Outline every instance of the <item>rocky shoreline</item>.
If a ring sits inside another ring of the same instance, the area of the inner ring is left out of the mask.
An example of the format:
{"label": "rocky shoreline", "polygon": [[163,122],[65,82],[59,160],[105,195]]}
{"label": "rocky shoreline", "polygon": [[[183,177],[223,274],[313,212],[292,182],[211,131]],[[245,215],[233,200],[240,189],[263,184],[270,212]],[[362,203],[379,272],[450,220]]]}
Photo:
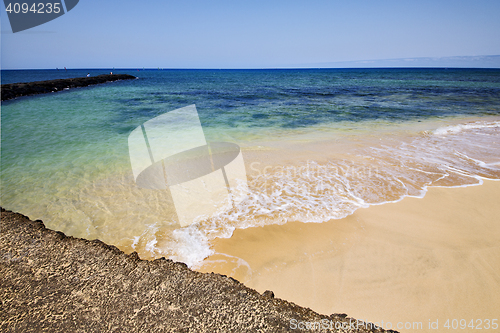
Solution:
{"label": "rocky shoreline", "polygon": [[128,255],[116,248],[97,240],[88,240],[66,236],[62,233],[45,228],[42,220],[32,221],[26,216],[8,211],[1,208],[0,246],[0,331],[5,332],[255,332],[291,332],[316,325],[310,332],[385,332],[366,323],[360,323],[344,314],[321,315],[311,310],[277,298],[269,290],[262,294],[229,277],[212,273],[202,273],[193,271],[184,264],[162,258],[153,261],[141,260],[135,252]]}
{"label": "rocky shoreline", "polygon": [[1,100],[3,101],[13,99],[18,97],[62,91],[69,88],[82,87],[120,80],[125,80],[136,79],[136,77],[128,74],[106,74],[92,77],[87,77],[51,80],[43,81],[38,81],[23,83],[1,84]]}

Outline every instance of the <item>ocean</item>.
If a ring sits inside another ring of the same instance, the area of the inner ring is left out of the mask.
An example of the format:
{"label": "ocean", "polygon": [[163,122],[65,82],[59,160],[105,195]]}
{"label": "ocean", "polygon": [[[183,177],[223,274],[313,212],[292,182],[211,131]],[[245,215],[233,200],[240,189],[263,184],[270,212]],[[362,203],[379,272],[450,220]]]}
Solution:
{"label": "ocean", "polygon": [[[2,70],[2,84],[113,73],[135,75],[137,80],[122,81],[2,102],[1,117],[1,206],[43,221],[48,227],[76,237],[101,240],[128,252],[137,251],[143,259],[165,257],[184,262],[195,269],[211,252],[210,242],[218,237],[230,237],[235,229],[296,221],[319,223],[348,216],[358,208],[398,201],[407,196],[423,197],[429,186],[465,186],[481,184],[483,179],[500,179],[500,69],[435,69],[414,68],[410,69],[288,69],[232,70],[102,69],[56,70]],[[249,190],[242,201],[219,214],[201,219],[186,227],[181,227],[171,195],[166,191],[140,188],[134,180],[128,144],[129,134],[149,120],[188,105],[195,105],[207,142],[231,142],[240,147],[245,166]]]}

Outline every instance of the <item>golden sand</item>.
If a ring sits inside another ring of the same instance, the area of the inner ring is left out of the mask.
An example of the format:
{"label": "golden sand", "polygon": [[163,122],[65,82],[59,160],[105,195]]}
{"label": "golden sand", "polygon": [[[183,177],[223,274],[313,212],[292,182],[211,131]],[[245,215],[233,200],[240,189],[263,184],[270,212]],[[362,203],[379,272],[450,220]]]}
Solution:
{"label": "golden sand", "polygon": [[[392,328],[404,332],[451,332],[453,324],[460,324],[461,318],[485,330],[487,321],[500,318],[500,181],[485,181],[483,185],[457,188],[430,188],[423,199],[410,197],[397,202],[360,209],[349,217],[320,224],[291,222],[285,224],[236,230],[230,239],[217,239],[212,246],[216,254],[206,259],[199,271],[216,272],[232,276],[260,292],[271,289],[276,296],[326,314],[344,312],[353,317],[383,324],[383,328]],[[430,323],[439,329],[429,329]],[[473,330],[467,326],[462,332]],[[451,329],[445,327],[447,319]]]}

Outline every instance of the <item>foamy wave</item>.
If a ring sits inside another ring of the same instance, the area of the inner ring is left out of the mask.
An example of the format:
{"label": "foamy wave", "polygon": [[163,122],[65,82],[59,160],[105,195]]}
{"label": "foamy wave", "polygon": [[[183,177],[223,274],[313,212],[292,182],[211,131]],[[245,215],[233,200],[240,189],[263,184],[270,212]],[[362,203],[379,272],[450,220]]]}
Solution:
{"label": "foamy wave", "polygon": [[191,267],[200,262],[205,258],[214,253],[210,248],[209,241],[205,234],[196,227],[196,225],[191,225],[188,227],[174,230],[173,234],[175,249],[175,254],[169,256],[170,259],[186,263],[190,267]]}
{"label": "foamy wave", "polygon": [[478,122],[440,128],[430,135],[426,133],[402,141],[398,138],[369,146],[357,146],[348,154],[339,155],[324,150],[321,157],[329,156],[329,162],[306,161],[292,165],[260,165],[251,169],[256,172],[248,176],[248,188],[233,189],[237,192],[246,194],[243,200],[229,210],[184,228],[178,228],[171,220],[146,225],[142,235],[130,238],[131,245],[145,258],[155,258],[163,256],[195,267],[214,252],[210,248],[211,239],[230,237],[235,229],[286,223],[290,221],[311,222],[319,223],[348,216],[361,207],[399,201],[408,196],[423,197],[429,186],[467,186],[481,184],[483,179],[500,179],[500,145],[491,144],[500,141],[500,122]]}
{"label": "foamy wave", "polygon": [[443,135],[454,134],[458,133],[464,130],[478,129],[487,128],[500,128],[500,121],[496,121],[498,122],[477,122],[465,124],[461,124],[443,127],[437,128],[439,129],[434,130],[433,134],[443,136]]}
{"label": "foamy wave", "polygon": [[497,130],[500,126],[500,122],[478,122],[442,128],[441,133],[454,133],[458,135],[444,139],[438,135],[421,135],[409,142],[361,148],[351,153],[352,160],[346,158],[340,159],[334,157],[330,162],[321,164],[313,161],[291,166],[260,166],[266,171],[253,176],[249,181],[250,192],[242,202],[232,209],[200,223],[196,227],[205,234],[208,240],[218,237],[230,237],[234,229],[285,223],[289,221],[314,222],[322,222],[345,217],[353,213],[357,208],[398,201],[408,196],[423,197],[429,186],[466,186],[482,184],[482,179],[500,179],[500,169],[496,163],[486,163],[484,158],[495,158],[500,161],[500,148],[492,147],[490,143],[500,139],[500,134]]}
{"label": "foamy wave", "polygon": [[162,257],[166,257],[173,260],[183,262],[190,267],[200,262],[205,258],[209,256],[213,253],[210,247],[208,239],[204,231],[199,229],[196,224],[191,225],[185,228],[169,230],[162,230],[157,223],[146,227],[143,233],[139,236],[134,236],[131,247],[138,252],[143,259],[152,259]]}

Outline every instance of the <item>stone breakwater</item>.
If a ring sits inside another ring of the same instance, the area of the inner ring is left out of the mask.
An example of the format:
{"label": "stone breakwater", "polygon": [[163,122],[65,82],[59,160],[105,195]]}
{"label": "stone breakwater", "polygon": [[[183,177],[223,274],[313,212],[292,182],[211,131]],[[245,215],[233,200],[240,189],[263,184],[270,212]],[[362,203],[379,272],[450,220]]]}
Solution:
{"label": "stone breakwater", "polygon": [[344,314],[321,315],[311,310],[274,297],[270,290],[262,294],[229,277],[212,273],[203,273],[192,271],[184,264],[162,258],[152,261],[141,260],[135,252],[128,255],[116,248],[97,240],[87,240],[67,236],[63,233],[45,228],[42,220],[32,221],[26,216],[8,211],[1,208],[0,247],[0,332],[38,332],[42,331],[61,332],[278,332],[303,331],[298,328],[311,328],[310,332],[385,332],[381,329],[360,323]]}
{"label": "stone breakwater", "polygon": [[136,77],[128,74],[108,74],[106,75],[100,75],[92,77],[73,78],[31,82],[23,83],[14,83],[1,85],[1,100],[3,101],[12,99],[23,96],[42,94],[61,91],[72,88],[78,87],[82,87],[114,81],[136,79]]}

